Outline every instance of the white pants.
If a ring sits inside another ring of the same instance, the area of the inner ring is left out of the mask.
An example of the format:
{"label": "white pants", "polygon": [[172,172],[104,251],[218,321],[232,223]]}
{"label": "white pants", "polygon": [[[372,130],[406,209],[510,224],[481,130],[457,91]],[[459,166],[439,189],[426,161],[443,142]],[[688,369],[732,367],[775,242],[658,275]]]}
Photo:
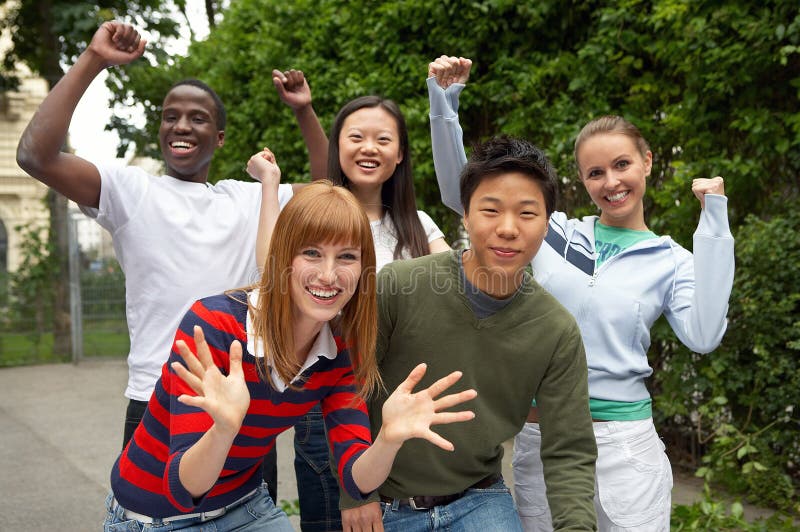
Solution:
{"label": "white pants", "polygon": [[[617,532],[628,531],[655,532],[670,531],[672,475],[670,463],[664,451],[665,447],[657,434],[651,418],[647,420],[599,422],[593,423],[598,450],[596,466],[596,485],[594,502],[598,517],[598,530],[602,532]],[[551,514],[547,503],[542,462],[540,458],[541,434],[538,423],[527,423],[515,439],[513,460],[514,488],[516,501],[525,532],[553,531]]]}

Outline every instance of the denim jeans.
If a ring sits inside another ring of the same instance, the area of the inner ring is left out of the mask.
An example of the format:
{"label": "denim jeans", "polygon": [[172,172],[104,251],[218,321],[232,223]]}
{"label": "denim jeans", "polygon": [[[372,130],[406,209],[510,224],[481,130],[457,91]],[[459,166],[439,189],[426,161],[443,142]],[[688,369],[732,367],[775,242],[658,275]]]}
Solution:
{"label": "denim jeans", "polygon": [[321,408],[318,404],[294,426],[295,466],[302,532],[323,532],[342,529],[341,516],[338,508],[339,500],[339,487],[330,465],[330,460],[324,422]]}
{"label": "denim jeans", "polygon": [[254,532],[264,530],[280,532],[295,532],[289,520],[285,513],[275,506],[267,491],[266,486],[262,485],[253,496],[234,508],[230,509],[224,514],[211,520],[203,521],[198,517],[177,520],[164,523],[155,518],[153,523],[142,523],[138,521],[124,519],[124,509],[118,506],[112,509],[113,494],[109,494],[106,500],[107,516],[104,525],[104,532],[163,532],[179,530],[185,532],[200,532],[225,531]]}
{"label": "denim jeans", "polygon": [[267,485],[269,494],[273,501],[277,501],[278,499],[277,489],[278,483],[277,460],[277,444],[263,457],[262,470],[262,479]]}
{"label": "denim jeans", "polygon": [[512,496],[501,478],[494,485],[484,489],[470,489],[461,497],[452,503],[427,510],[415,510],[407,505],[402,505],[396,500],[391,503],[380,503],[383,510],[383,525],[386,532],[426,532],[430,531],[497,532],[521,532],[522,528]]}

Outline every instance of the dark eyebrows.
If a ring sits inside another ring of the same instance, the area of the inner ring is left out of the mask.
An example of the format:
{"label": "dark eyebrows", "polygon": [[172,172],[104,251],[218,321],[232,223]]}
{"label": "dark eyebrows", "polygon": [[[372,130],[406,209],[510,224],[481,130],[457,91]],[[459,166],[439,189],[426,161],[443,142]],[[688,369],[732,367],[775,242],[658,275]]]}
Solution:
{"label": "dark eyebrows", "polygon": [[[474,202],[489,203],[495,205],[503,203],[501,199],[491,196],[484,196],[478,199]],[[518,201],[513,205],[522,206],[540,206],[540,202],[538,200],[531,198],[533,199],[523,199]]]}
{"label": "dark eyebrows", "polygon": [[539,201],[535,199],[529,199],[527,200],[522,200],[518,202],[519,205],[523,205],[527,206],[528,205],[537,206],[541,205]]}
{"label": "dark eyebrows", "polygon": [[[202,115],[211,118],[217,116],[212,112],[202,107],[195,107],[184,111],[187,114],[191,116],[198,115]],[[181,106],[170,105],[162,107],[162,115],[168,112],[182,112]]]}
{"label": "dark eyebrows", "polygon": [[[348,134],[352,133],[365,134],[364,130],[369,128],[353,125],[342,131],[348,133]],[[377,131],[376,136],[388,136],[395,139],[395,133],[390,129],[381,129]]]}

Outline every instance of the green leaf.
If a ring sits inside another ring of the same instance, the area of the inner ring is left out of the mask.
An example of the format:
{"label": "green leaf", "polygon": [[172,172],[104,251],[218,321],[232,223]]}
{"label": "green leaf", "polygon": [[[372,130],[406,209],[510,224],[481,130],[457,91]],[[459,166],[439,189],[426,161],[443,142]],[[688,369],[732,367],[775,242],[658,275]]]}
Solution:
{"label": "green leaf", "polygon": [[749,446],[741,446],[736,453],[737,459],[740,459],[749,453]]}
{"label": "green leaf", "polygon": [[744,511],[743,506],[740,502],[736,501],[736,502],[732,503],[730,508],[730,512],[733,517],[737,518],[741,518],[743,515]]}

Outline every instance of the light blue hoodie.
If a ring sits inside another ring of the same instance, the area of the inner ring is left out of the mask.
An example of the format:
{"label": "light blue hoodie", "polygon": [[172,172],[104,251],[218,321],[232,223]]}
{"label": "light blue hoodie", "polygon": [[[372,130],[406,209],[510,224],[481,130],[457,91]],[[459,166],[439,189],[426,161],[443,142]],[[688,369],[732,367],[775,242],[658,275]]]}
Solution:
{"label": "light blue hoodie", "polygon": [[[698,226],[693,238],[694,255],[666,236],[645,240],[634,245],[608,260],[595,270],[594,226],[599,217],[591,215],[582,219],[568,219],[564,213],[553,212],[544,244],[532,262],[535,278],[573,314],[580,328],[587,356],[589,371],[589,393],[591,398],[610,401],[635,402],[649,398],[644,380],[652,374],[647,358],[652,324],[664,313],[679,340],[695,352],[708,353],[719,345],[727,326],[726,314],[734,276],[734,247],[727,216],[727,197],[719,195],[706,195]],[[464,211],[460,202],[459,175],[466,162],[462,132],[457,115],[458,97],[465,85],[455,84],[443,91],[434,78],[428,78],[433,156],[443,203],[460,214]]]}

